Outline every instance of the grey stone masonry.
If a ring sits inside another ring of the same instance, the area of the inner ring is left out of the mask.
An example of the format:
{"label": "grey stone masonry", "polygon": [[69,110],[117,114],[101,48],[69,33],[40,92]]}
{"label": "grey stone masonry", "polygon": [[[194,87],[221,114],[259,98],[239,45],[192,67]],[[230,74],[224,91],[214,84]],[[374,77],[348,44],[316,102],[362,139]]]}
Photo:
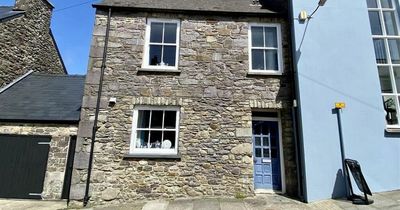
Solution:
{"label": "grey stone masonry", "polygon": [[[210,16],[163,13],[125,12],[118,11],[112,15],[101,107],[94,151],[93,175],[91,181],[91,202],[97,204],[115,204],[144,199],[166,199],[184,197],[195,197],[253,195],[252,122],[252,111],[276,111],[280,113],[282,132],[286,194],[295,195],[297,188],[291,113],[292,101],[292,71],[290,63],[289,26],[284,18],[231,16]],[[132,129],[133,111],[136,105],[180,106],[179,149],[180,159],[129,159],[124,157],[129,151]],[[107,18],[107,13],[97,10],[85,89],[77,149],[74,173],[76,182],[72,186],[71,196],[78,200],[83,198],[87,170],[82,163],[87,164],[90,150],[90,136],[93,124],[96,97],[99,81]],[[180,19],[179,73],[152,72],[141,71],[145,38],[146,18]],[[283,44],[284,74],[279,76],[257,75],[249,75],[249,66],[248,33],[249,23],[281,23]],[[117,97],[117,103],[113,106],[107,106],[107,102],[110,97]]]}
{"label": "grey stone masonry", "polygon": [[15,8],[24,10],[26,14],[0,23],[0,87],[4,86],[30,70],[38,72],[57,74],[66,74],[65,69],[50,30],[50,22],[52,13],[52,9],[45,0],[18,0]]}

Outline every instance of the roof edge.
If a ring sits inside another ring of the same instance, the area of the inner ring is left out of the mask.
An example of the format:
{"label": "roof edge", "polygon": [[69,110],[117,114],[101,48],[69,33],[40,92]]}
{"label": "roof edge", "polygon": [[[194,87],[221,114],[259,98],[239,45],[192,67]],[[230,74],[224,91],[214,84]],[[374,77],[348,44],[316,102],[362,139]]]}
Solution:
{"label": "roof edge", "polygon": [[73,124],[79,124],[80,119],[70,120],[46,120],[28,119],[0,119],[0,123],[22,123],[39,124],[66,124],[70,125]]}
{"label": "roof edge", "polygon": [[23,75],[16,79],[12,81],[12,82],[1,89],[0,90],[0,94],[2,93],[13,86],[14,85],[16,84],[28,76],[33,73],[33,70],[31,70],[29,71]]}
{"label": "roof edge", "polygon": [[54,9],[56,7],[52,4],[54,3],[52,3],[48,0],[44,0],[46,4],[47,3],[51,8],[52,9]]}
{"label": "roof edge", "polygon": [[96,4],[92,4],[92,7],[96,9],[114,8],[122,10],[128,10],[145,11],[158,12],[179,13],[183,13],[198,14],[198,12],[203,12],[209,14],[240,14],[244,16],[248,16],[265,15],[279,16],[286,15],[286,13],[282,12],[277,12],[269,10],[271,12],[248,12],[228,11],[207,10],[196,10],[184,9],[186,10],[180,9],[166,9],[160,8],[156,9],[152,8],[138,7],[118,6],[110,5]]}
{"label": "roof edge", "polygon": [[50,27],[49,32],[50,35],[56,50],[57,54],[60,59],[60,60],[64,73],[68,75],[68,71],[67,70],[63,59],[60,51],[56,41],[53,33],[51,28]]}

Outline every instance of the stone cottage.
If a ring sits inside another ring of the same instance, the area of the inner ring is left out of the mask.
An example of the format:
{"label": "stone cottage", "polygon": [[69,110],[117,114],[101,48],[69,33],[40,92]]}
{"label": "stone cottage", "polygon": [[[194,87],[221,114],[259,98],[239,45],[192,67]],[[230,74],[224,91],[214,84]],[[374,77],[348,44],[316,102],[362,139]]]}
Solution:
{"label": "stone cottage", "polygon": [[0,192],[0,198],[39,199],[53,200],[68,199],[69,195],[69,190],[72,174],[72,167],[82,100],[84,81],[84,76],[53,75],[34,73],[30,71],[6,87],[0,90]]}
{"label": "stone cottage", "polygon": [[[97,204],[126,202],[143,199],[161,199],[203,196],[248,196],[264,192],[276,192],[297,196],[297,180],[296,157],[292,120],[293,93],[290,38],[290,27],[288,23],[286,1],[216,0],[185,1],[181,0],[106,0],[95,5],[96,18],[80,121],[71,192],[71,199],[80,200],[84,198],[88,171],[90,171],[90,201]],[[98,116],[96,117],[97,98],[100,83],[102,88]],[[95,131],[95,145],[91,147],[93,124],[97,124]],[[93,167],[88,169],[91,151],[93,151]]]}
{"label": "stone cottage", "polygon": [[31,70],[38,72],[56,74],[66,74],[67,72],[50,28],[52,11],[54,7],[46,0],[16,0],[15,6],[0,6],[0,87],[5,85],[16,79]]}

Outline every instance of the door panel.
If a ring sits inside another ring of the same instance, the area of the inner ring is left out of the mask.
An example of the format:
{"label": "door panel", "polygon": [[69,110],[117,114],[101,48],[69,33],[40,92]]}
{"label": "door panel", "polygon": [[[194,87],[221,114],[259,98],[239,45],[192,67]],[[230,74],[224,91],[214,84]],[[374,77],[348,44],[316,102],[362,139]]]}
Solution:
{"label": "door panel", "polygon": [[5,198],[22,198],[41,199],[41,194],[43,190],[43,185],[47,163],[49,148],[50,137],[22,136],[0,135],[0,197]]}
{"label": "door panel", "polygon": [[254,169],[254,179],[255,189],[267,189],[280,190],[282,189],[280,163],[279,136],[279,129],[278,122],[272,121],[253,121],[253,147]]}

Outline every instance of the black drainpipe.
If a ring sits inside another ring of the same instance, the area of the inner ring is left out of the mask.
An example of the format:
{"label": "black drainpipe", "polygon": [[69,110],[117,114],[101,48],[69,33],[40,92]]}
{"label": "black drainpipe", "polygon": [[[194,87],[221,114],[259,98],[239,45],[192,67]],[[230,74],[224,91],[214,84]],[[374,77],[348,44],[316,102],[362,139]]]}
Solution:
{"label": "black drainpipe", "polygon": [[85,194],[83,204],[86,207],[90,198],[89,196],[90,182],[93,161],[94,149],[96,134],[98,128],[97,126],[101,100],[102,90],[104,75],[104,73],[106,66],[107,53],[109,36],[110,24],[112,10],[110,6],[108,12],[107,25],[105,37],[105,41],[103,55],[101,69],[100,79],[97,98],[94,123],[92,131],[91,144],[89,160],[88,172],[87,176]]}
{"label": "black drainpipe", "polygon": [[306,194],[305,187],[303,159],[303,155],[301,141],[302,139],[300,135],[301,130],[300,126],[301,126],[298,122],[300,111],[298,107],[299,101],[298,85],[296,76],[297,74],[297,65],[296,61],[297,59],[297,55],[296,44],[294,36],[295,34],[294,29],[294,25],[292,21],[294,21],[293,6],[292,1],[288,0],[288,22],[290,26],[290,31],[292,54],[292,68],[293,72],[292,76],[293,106],[291,112],[292,113],[293,127],[293,137],[294,135],[293,142],[295,147],[296,165],[297,173],[298,196],[301,201],[305,202],[305,196]]}

